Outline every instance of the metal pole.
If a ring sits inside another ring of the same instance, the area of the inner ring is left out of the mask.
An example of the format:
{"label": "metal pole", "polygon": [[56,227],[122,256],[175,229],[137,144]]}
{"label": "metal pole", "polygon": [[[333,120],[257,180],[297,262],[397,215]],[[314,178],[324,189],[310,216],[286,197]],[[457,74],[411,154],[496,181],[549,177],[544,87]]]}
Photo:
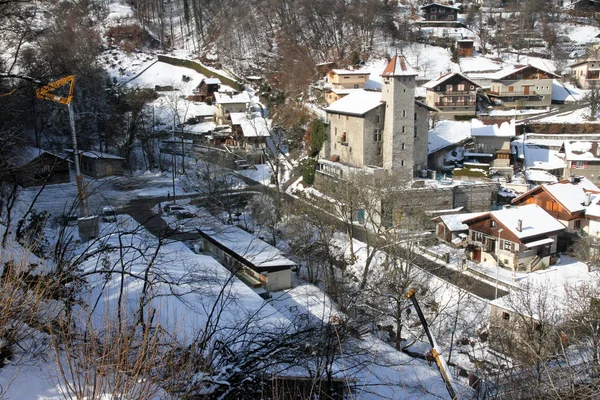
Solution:
{"label": "metal pole", "polygon": [[72,102],[68,102],[68,107],[71,130],[74,159],[76,175],[76,182],[78,194],[79,205],[80,209],[81,217],[88,216],[87,210],[88,212],[87,197],[85,191],[84,179],[80,169],[79,151],[78,151],[76,135],[75,120]]}
{"label": "metal pole", "polygon": [[499,267],[500,261],[498,251],[500,247],[500,235],[502,231],[503,233],[503,228],[502,228],[498,230],[498,240],[496,248],[496,255],[497,267],[496,280],[495,291],[495,295],[494,299],[497,299],[498,295],[499,272]]}

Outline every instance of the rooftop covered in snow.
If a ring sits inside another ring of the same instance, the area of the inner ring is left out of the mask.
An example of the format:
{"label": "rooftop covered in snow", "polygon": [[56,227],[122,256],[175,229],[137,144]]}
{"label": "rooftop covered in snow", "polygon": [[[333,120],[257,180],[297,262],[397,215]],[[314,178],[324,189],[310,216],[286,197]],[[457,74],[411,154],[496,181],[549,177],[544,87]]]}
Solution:
{"label": "rooftop covered in snow", "polygon": [[481,86],[470,79],[464,76],[463,74],[455,72],[449,72],[442,75],[437,78],[430,81],[422,85],[424,87],[428,89],[432,89],[439,85],[456,76],[462,79],[466,80],[476,87],[480,87]]}
{"label": "rooftop covered in snow", "polygon": [[381,92],[373,92],[360,89],[354,91],[341,99],[334,102],[325,109],[326,113],[341,114],[346,114],[360,116],[375,108],[383,103],[382,100]]}
{"label": "rooftop covered in snow", "polygon": [[506,121],[499,125],[495,124],[487,125],[481,121],[477,119],[471,119],[471,136],[476,137],[515,137],[515,120]]}
{"label": "rooftop covered in snow", "polygon": [[565,141],[561,150],[561,153],[564,153],[567,161],[600,161],[600,141],[584,141],[574,140],[572,141]]}
{"label": "rooftop covered in snow", "polygon": [[[463,220],[465,224],[473,223],[480,218],[491,218],[497,221],[503,228],[508,230],[521,240],[554,233],[566,229],[561,223],[536,204],[530,204],[517,207],[512,207],[486,213],[482,214],[478,216]],[[518,230],[519,222],[522,228]]]}
{"label": "rooftop covered in snow", "polygon": [[514,199],[512,203],[517,203],[527,197],[535,195],[540,192],[545,191],[568,211],[572,213],[583,211],[586,208],[585,203],[587,199],[586,193],[591,193],[600,194],[600,189],[588,179],[584,177],[577,177],[572,180],[565,180],[551,184],[546,184],[536,187]]}
{"label": "rooftop covered in snow", "polygon": [[469,139],[471,136],[471,123],[468,121],[462,121],[442,120],[437,123],[434,128],[428,132],[428,153],[431,154],[437,151],[453,145],[458,145]]}
{"label": "rooftop covered in snow", "polygon": [[296,266],[294,262],[285,257],[281,251],[249,233],[236,226],[228,225],[224,225],[217,228],[213,226],[204,226],[198,229],[200,235],[245,264],[247,264],[258,272],[278,271],[279,270],[289,269]]}
{"label": "rooftop covered in snow", "polygon": [[215,104],[249,104],[251,101],[250,95],[246,91],[239,93],[235,94],[230,92],[223,93],[221,92],[217,92],[214,94],[215,98]]}

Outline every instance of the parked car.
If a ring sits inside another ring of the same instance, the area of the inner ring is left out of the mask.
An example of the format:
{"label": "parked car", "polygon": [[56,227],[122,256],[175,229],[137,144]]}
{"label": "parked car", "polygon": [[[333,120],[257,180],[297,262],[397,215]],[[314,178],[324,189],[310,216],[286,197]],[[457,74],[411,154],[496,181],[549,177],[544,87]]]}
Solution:
{"label": "parked car", "polygon": [[190,218],[194,216],[195,214],[193,210],[188,207],[174,204],[170,204],[166,206],[165,205],[164,209],[167,214],[173,215],[180,219],[183,218]]}

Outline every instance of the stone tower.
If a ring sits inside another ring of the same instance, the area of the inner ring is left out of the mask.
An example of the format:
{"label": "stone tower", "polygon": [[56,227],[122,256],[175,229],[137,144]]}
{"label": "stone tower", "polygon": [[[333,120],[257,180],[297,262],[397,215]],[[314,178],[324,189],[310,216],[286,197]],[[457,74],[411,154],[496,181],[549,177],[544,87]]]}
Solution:
{"label": "stone tower", "polygon": [[382,74],[382,99],[385,103],[385,114],[383,134],[383,168],[399,172],[408,179],[414,176],[415,164],[419,164],[421,160],[415,160],[415,148],[414,144],[416,135],[415,124],[415,83],[416,71],[410,67],[404,56],[396,55],[390,61]]}

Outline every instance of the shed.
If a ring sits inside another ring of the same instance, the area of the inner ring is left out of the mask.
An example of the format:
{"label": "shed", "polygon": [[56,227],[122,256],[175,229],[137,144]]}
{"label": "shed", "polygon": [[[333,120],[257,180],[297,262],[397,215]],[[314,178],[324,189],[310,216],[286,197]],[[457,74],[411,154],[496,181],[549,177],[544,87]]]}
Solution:
{"label": "shed", "polygon": [[281,251],[240,228],[226,225],[217,227],[205,226],[198,229],[201,239],[202,250],[212,254],[226,267],[234,273],[248,285],[254,287],[263,287],[268,291],[277,291],[291,288],[291,271],[296,268],[296,264],[285,257]]}
{"label": "shed", "polygon": [[12,182],[17,182],[21,187],[39,186],[45,184],[54,184],[70,182],[69,163],[68,157],[30,146],[26,146],[0,162],[0,167],[2,171],[0,174],[0,180]]}

